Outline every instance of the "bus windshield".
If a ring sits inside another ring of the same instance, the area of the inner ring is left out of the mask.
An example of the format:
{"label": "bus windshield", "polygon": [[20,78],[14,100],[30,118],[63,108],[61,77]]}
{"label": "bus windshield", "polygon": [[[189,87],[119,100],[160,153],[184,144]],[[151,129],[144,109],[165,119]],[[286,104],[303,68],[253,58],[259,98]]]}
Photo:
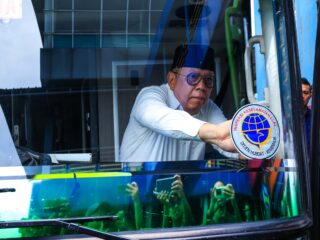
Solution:
{"label": "bus windshield", "polygon": [[[302,100],[293,105],[293,85],[300,76],[290,71],[289,57],[291,52],[286,35],[290,30],[285,23],[285,17],[295,23],[294,15],[288,16],[282,1],[210,1],[120,0],[115,2],[99,0],[45,0],[2,0],[0,6],[0,53],[2,59],[0,69],[0,185],[0,212],[0,221],[8,224],[0,226],[0,238],[42,237],[73,234],[58,219],[79,224],[80,232],[104,238],[105,234],[131,231],[169,229],[179,227],[187,232],[189,227],[209,226],[218,228],[224,224],[248,223],[292,219],[305,213],[308,201],[301,197],[306,176],[299,174],[304,159],[297,152],[297,148],[308,149],[310,124],[302,128],[296,117],[310,107],[312,79],[309,79],[310,93],[305,109]],[[292,7],[298,8],[294,1],[289,1]]]}

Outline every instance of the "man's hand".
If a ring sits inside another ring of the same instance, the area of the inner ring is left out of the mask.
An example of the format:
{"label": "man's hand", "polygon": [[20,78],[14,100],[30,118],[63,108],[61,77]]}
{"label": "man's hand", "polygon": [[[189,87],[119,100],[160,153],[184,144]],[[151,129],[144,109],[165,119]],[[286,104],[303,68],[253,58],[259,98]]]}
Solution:
{"label": "man's hand", "polygon": [[132,198],[133,201],[135,201],[139,200],[139,193],[138,195],[139,191],[138,184],[135,182],[131,182],[133,183],[128,183],[126,187],[126,192],[130,194]]}
{"label": "man's hand", "polygon": [[175,180],[172,184],[171,187],[171,194],[177,194],[175,195],[179,198],[177,199],[181,199],[185,197],[184,195],[183,188],[183,184],[181,178],[181,176],[180,175],[176,175],[174,176]]}
{"label": "man's hand", "polygon": [[157,198],[162,204],[167,205],[169,204],[169,193],[166,191],[162,191],[157,194],[156,195]]}
{"label": "man's hand", "polygon": [[229,152],[236,152],[236,149],[231,139],[230,133],[231,121],[231,120],[218,124],[214,124],[206,123],[201,126],[198,133],[200,138],[204,141],[208,143],[217,145],[218,146],[222,149]]}
{"label": "man's hand", "polygon": [[232,185],[231,184],[227,184],[225,189],[224,190],[224,195],[229,199],[234,199],[235,197],[235,191]]}

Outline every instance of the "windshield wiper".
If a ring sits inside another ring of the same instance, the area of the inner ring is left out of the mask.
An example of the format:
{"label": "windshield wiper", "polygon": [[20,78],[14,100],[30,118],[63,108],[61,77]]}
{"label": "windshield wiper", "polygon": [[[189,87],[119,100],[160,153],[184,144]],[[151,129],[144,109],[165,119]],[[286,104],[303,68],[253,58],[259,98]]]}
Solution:
{"label": "windshield wiper", "polygon": [[98,216],[96,217],[89,217],[67,218],[55,219],[35,220],[31,220],[9,221],[0,221],[0,228],[17,228],[24,227],[47,226],[54,226],[63,227],[76,233],[87,234],[87,235],[97,237],[103,239],[112,239],[116,240],[121,239],[128,239],[123,237],[122,237],[109,233],[103,232],[96,230],[77,224],[78,223],[88,222],[95,221],[114,221],[119,218],[116,216]]}
{"label": "windshield wiper", "polygon": [[15,188],[0,188],[0,193],[13,192],[17,191],[16,190]]}

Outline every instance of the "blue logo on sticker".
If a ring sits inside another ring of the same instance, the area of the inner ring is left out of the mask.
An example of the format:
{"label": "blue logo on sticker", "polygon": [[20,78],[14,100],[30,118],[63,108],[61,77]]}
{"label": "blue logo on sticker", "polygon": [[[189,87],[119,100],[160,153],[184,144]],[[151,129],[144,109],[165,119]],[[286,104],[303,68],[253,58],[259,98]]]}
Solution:
{"label": "blue logo on sticker", "polygon": [[252,113],[245,118],[242,124],[242,132],[246,140],[250,143],[257,146],[259,148],[260,148],[267,143],[270,137],[272,129],[271,130],[270,125],[268,121],[263,115],[255,113]]}
{"label": "blue logo on sticker", "polygon": [[255,104],[249,104],[239,109],[234,116],[232,120],[231,129],[231,134],[233,142],[236,147],[240,153],[249,158],[259,159],[270,158],[277,152],[279,146],[280,140],[280,134],[278,122],[276,118],[269,108],[261,105]]}

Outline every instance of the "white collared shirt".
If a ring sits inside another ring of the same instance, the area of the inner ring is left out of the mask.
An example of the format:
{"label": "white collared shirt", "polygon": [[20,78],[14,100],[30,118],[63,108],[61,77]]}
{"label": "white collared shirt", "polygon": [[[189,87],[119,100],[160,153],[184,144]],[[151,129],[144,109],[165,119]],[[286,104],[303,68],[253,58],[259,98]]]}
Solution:
{"label": "white collared shirt", "polygon": [[[151,162],[181,160],[199,160],[204,159],[205,149],[205,143],[200,140],[198,136],[198,132],[200,128],[204,123],[208,122],[216,124],[227,121],[222,112],[214,102],[210,100],[203,106],[198,114],[192,116],[184,110],[167,83],[160,86],[154,86],[143,88],[137,97],[132,110],[127,128],[124,134],[120,150],[120,162]],[[238,154],[231,153],[223,151],[215,145],[212,146],[226,157],[238,157]]]}

